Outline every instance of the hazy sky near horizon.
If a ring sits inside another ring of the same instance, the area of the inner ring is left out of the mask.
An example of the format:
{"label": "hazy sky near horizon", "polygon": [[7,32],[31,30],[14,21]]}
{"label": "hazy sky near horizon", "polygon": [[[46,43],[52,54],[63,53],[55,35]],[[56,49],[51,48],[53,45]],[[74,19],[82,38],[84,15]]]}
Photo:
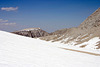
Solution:
{"label": "hazy sky near horizon", "polygon": [[0,30],[10,31],[14,31],[26,28],[31,28],[35,27],[35,28],[39,27],[44,30],[48,32],[52,32],[59,29],[74,27],[78,26],[80,24],[90,15],[97,9],[100,7],[100,0],[0,0]]}

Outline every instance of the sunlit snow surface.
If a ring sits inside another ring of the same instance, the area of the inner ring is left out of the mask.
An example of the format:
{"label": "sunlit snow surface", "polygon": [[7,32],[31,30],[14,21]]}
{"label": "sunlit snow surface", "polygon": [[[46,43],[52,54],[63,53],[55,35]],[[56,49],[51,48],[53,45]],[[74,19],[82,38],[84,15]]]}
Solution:
{"label": "sunlit snow surface", "polygon": [[[58,47],[63,47],[59,45],[61,44],[59,43],[53,43],[44,41],[37,39],[30,38],[26,37],[13,34],[1,31],[0,32],[0,67],[100,67],[100,56],[96,56],[82,53],[66,50],[60,48]],[[59,46],[57,46],[58,44]]]}

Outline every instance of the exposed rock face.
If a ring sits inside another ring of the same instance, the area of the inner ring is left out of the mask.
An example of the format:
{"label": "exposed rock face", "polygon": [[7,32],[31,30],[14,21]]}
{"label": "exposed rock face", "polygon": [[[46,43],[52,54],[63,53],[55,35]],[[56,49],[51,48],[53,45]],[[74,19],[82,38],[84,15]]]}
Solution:
{"label": "exposed rock face", "polygon": [[[39,38],[45,40],[50,41],[51,40],[53,42],[58,41],[62,43],[64,43],[68,45],[72,45],[76,46],[85,42],[86,42],[95,37],[100,37],[100,8],[98,9],[84,21],[77,27],[73,28],[59,30],[55,32],[50,36],[43,37]],[[100,42],[97,42],[99,43],[95,46],[99,46],[96,48],[100,48]],[[86,44],[84,45],[78,46],[81,47],[86,47],[87,45]]]}
{"label": "exposed rock face", "polygon": [[100,26],[100,8],[98,9],[91,15],[78,27],[80,27],[84,29],[84,28],[88,29],[87,28],[89,29],[93,27],[97,27]]}
{"label": "exposed rock face", "polygon": [[27,28],[29,29],[25,29],[18,31],[12,32],[12,33],[24,36],[35,38],[35,37],[39,37],[48,36],[49,34],[45,31],[39,28]]}

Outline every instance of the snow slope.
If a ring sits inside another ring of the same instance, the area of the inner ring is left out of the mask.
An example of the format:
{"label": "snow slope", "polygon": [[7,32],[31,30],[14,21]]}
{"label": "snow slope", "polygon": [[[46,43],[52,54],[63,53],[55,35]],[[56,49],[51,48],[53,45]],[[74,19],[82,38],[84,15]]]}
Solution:
{"label": "snow slope", "polygon": [[100,56],[96,56],[83,53],[77,52],[66,50],[59,48],[56,46],[53,45],[58,43],[53,43],[44,41],[37,39],[30,38],[26,37],[13,34],[2,31],[0,31],[0,67],[100,67]]}

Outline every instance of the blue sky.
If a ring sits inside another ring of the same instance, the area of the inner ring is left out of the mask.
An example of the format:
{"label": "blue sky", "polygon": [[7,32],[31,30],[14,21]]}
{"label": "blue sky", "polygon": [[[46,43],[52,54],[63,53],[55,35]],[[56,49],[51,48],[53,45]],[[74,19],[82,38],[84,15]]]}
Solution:
{"label": "blue sky", "polygon": [[52,32],[59,29],[74,27],[78,26],[80,24],[90,15],[97,9],[100,7],[100,0],[0,0],[0,21],[1,19],[0,24],[0,30],[10,31],[14,31],[26,28],[39,27],[44,30],[48,32]]}

